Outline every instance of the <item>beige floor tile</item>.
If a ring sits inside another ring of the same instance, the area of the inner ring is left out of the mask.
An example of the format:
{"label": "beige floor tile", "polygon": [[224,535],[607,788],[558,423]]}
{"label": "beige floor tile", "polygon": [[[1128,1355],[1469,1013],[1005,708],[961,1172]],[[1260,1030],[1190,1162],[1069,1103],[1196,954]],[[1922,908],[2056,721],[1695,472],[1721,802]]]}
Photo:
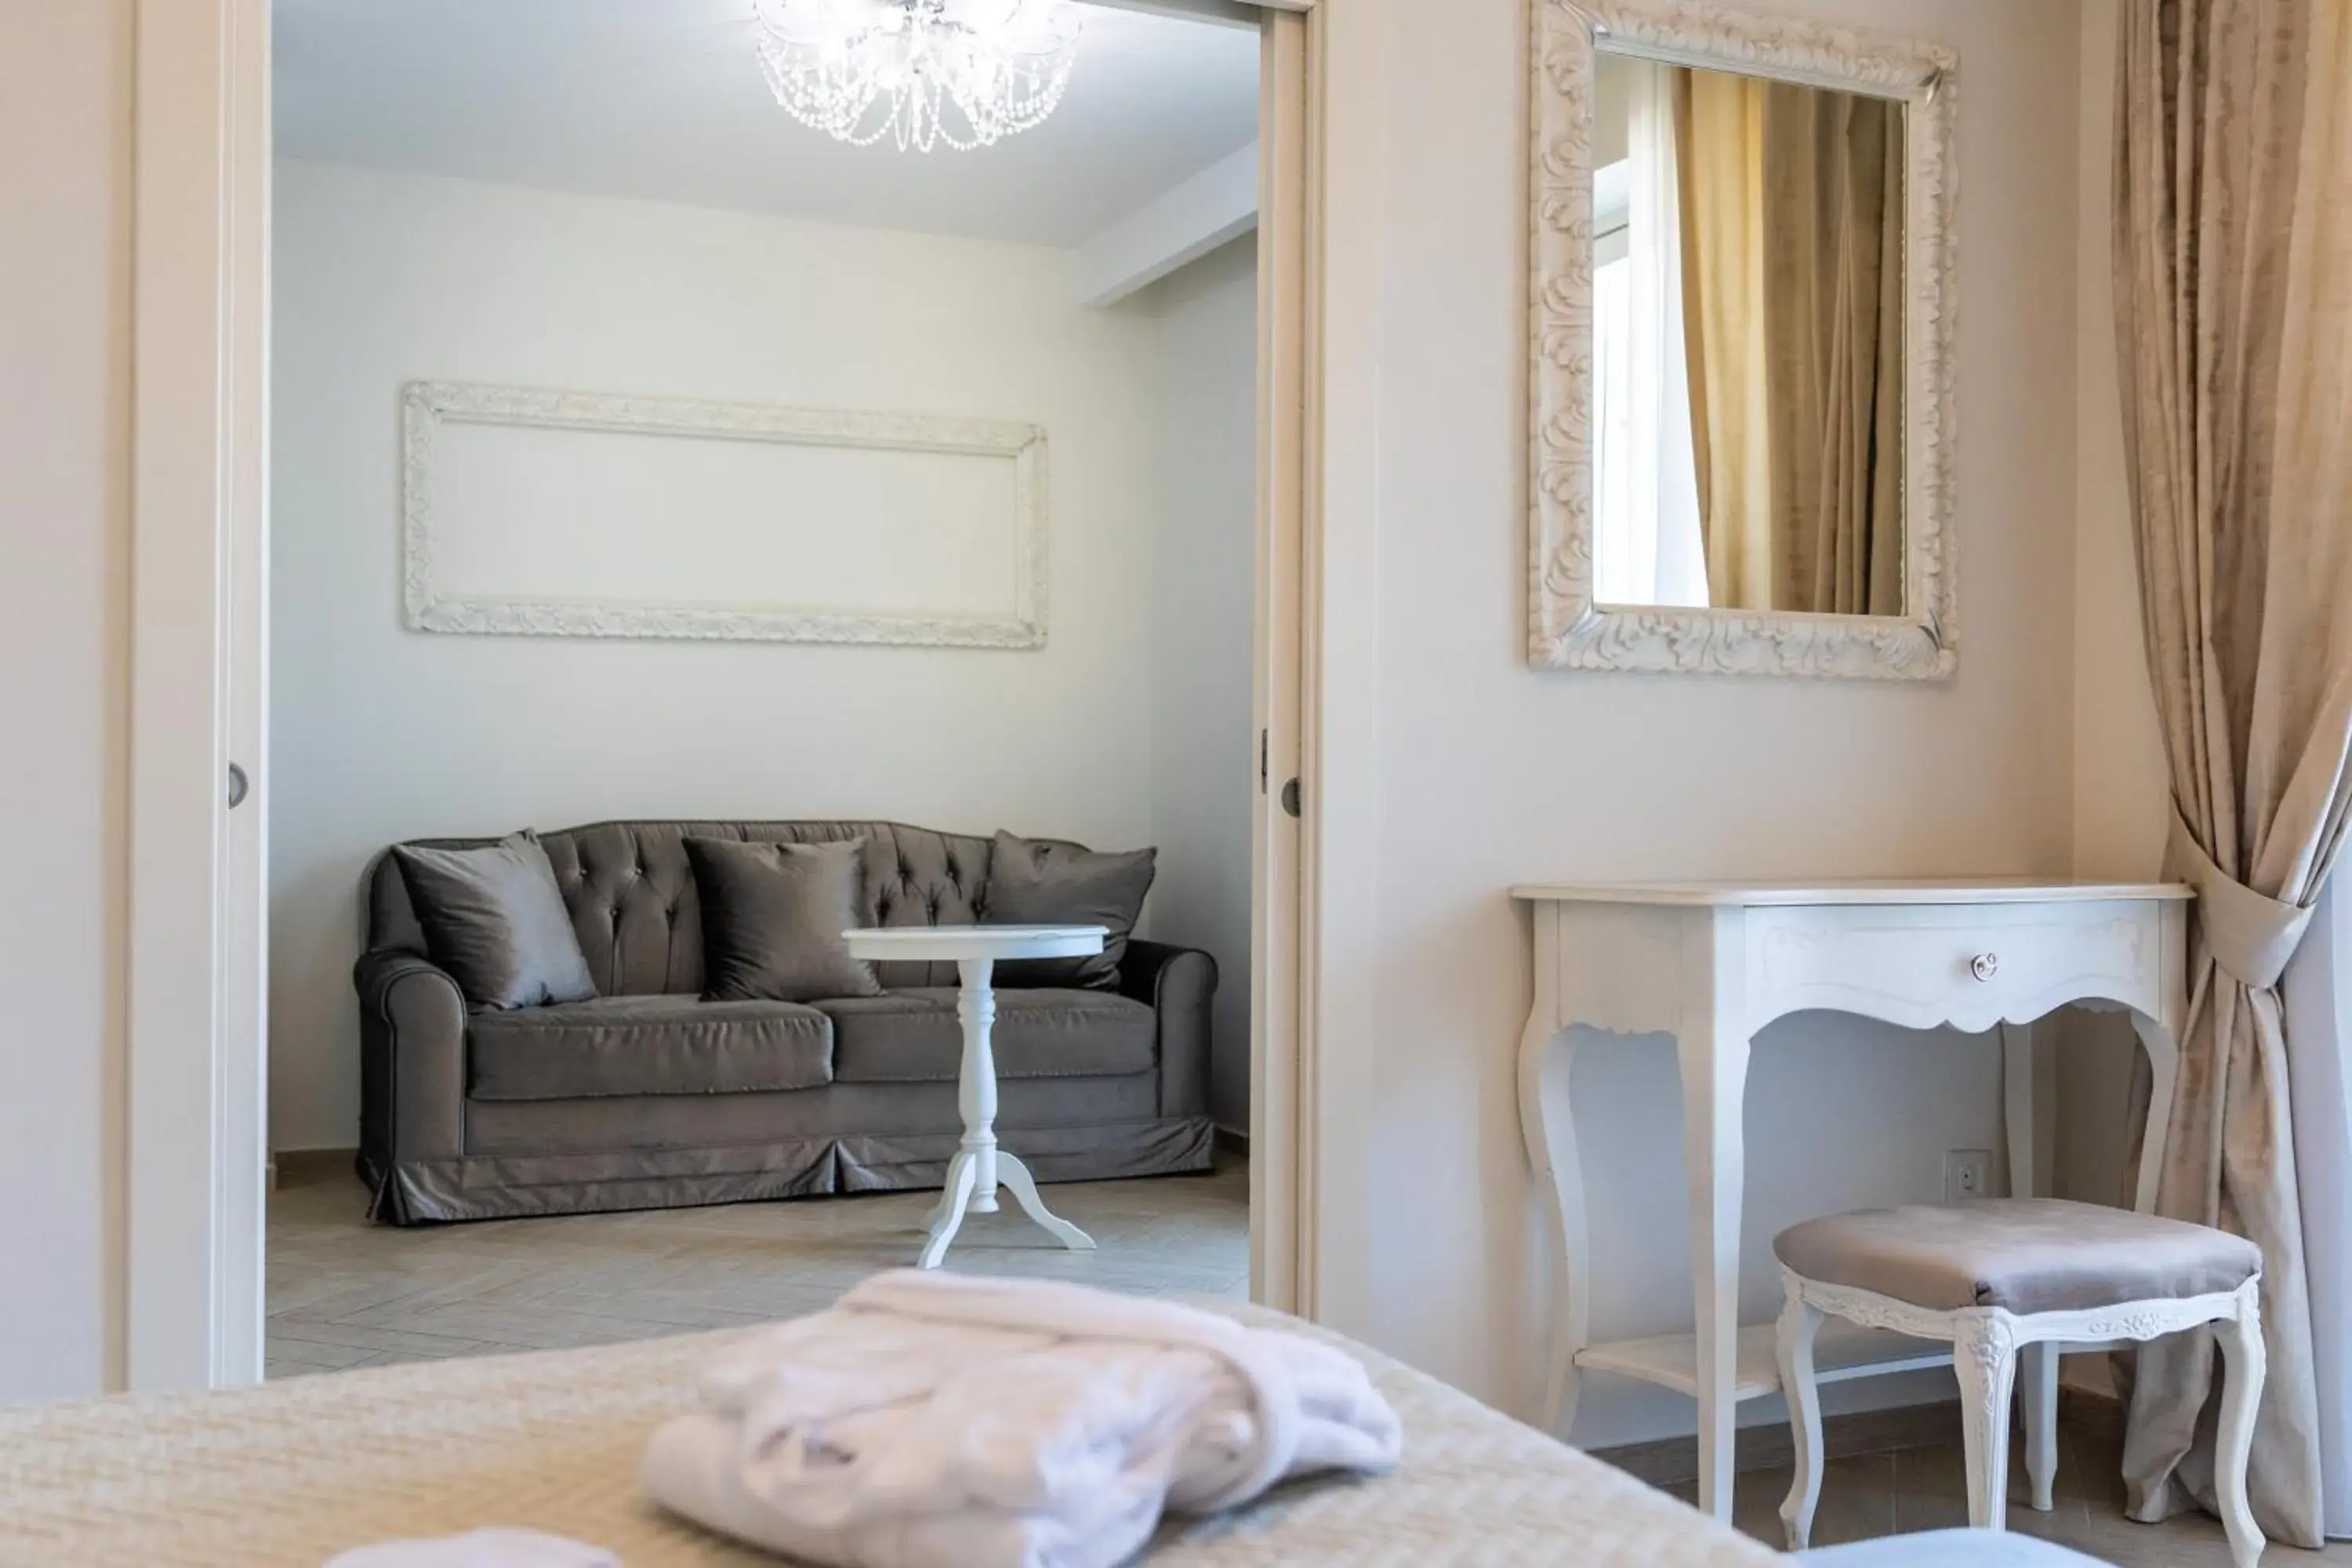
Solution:
{"label": "beige floor tile", "polygon": [[[1882,1454],[1834,1459],[1826,1466],[1811,1543],[1821,1547],[1891,1533],[1894,1455]],[[1784,1544],[1784,1529],[1779,1511],[1791,1483],[1791,1471],[1785,1467],[1743,1472],[1736,1479],[1733,1508],[1735,1528],[1780,1550]],[[1696,1505],[1696,1482],[1668,1489]]]}
{"label": "beige floor tile", "polygon": [[[1962,1527],[1969,1523],[1965,1453],[1957,1441],[1948,1446],[1908,1450],[1896,1455],[1895,1525],[1898,1532]],[[2053,1485],[2053,1510],[2045,1513],[2031,1507],[2032,1487],[2024,1468],[2021,1434],[2011,1443],[2006,1529],[2063,1542],[2088,1522],[2088,1513],[2078,1490]],[[2066,1479],[2070,1467],[2062,1444],[2059,1479]]]}
{"label": "beige floor tile", "polygon": [[[293,1376],[357,1365],[600,1343],[772,1321],[819,1310],[860,1278],[912,1262],[936,1194],[906,1193],[402,1229],[368,1224],[363,1189],[338,1173],[283,1187],[271,1197],[268,1242],[268,1376]],[[1069,1279],[1147,1294],[1244,1297],[1247,1289],[1247,1167],[1233,1161],[1208,1176],[1049,1186],[1048,1203],[1097,1240],[1096,1252],[1067,1252],[1013,1209],[969,1218],[947,1260],[955,1271]]]}
{"label": "beige floor tile", "polygon": [[[2185,1516],[2151,1527],[2124,1518],[2116,1445],[2070,1430],[2063,1433],[2053,1510],[2045,1514],[2031,1509],[2019,1445],[2013,1444],[2008,1529],[2053,1541],[2117,1568],[2230,1568],[2226,1540],[2217,1521],[2200,1515]],[[1967,1523],[1964,1456],[1956,1434],[1952,1443],[1892,1454],[1832,1461],[1826,1470],[1812,1544],[1823,1546],[1866,1536],[1959,1527]],[[1735,1493],[1734,1525],[1778,1549],[1782,1543],[1778,1507],[1790,1479],[1784,1468],[1741,1474]],[[2338,1542],[2315,1553],[2273,1546],[2263,1562],[2283,1568],[2352,1568],[2352,1543]],[[1695,1500],[1696,1487],[1688,1485],[1667,1489],[1686,1501]]]}
{"label": "beige floor tile", "polygon": [[265,1358],[265,1379],[272,1381],[350,1369],[335,1367],[273,1355]]}

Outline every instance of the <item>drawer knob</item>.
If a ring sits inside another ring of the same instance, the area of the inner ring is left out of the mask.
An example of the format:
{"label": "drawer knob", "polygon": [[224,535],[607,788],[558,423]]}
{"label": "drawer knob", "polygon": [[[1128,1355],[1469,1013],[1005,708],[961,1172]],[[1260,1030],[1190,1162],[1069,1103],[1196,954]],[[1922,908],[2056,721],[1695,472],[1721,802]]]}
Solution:
{"label": "drawer knob", "polygon": [[1976,980],[1981,983],[1991,981],[1998,973],[2000,963],[1997,954],[1990,952],[1985,952],[1974,956],[1969,962],[1969,970]]}

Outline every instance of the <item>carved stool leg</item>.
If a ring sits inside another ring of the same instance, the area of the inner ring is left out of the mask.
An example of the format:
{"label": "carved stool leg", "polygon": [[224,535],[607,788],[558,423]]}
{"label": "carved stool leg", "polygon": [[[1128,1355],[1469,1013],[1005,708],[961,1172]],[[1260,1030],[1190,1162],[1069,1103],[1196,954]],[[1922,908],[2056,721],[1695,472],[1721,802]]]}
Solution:
{"label": "carved stool leg", "polygon": [[2266,1373],[2266,1357],[2256,1293],[2259,1281],[2249,1281],[2242,1291],[2239,1315],[2216,1326],[2224,1361],[2224,1391],[2218,1426],[2214,1468],[2215,1490],[2235,1568],[2254,1568],[2266,1542],[2252,1514],[2246,1493],[2247,1472],[2254,1418]]}
{"label": "carved stool leg", "polygon": [[1776,1344],[1781,1384],[1790,1410],[1794,1452],[1794,1468],[1790,1489],[1780,1509],[1789,1552],[1807,1549],[1819,1499],[1824,1459],[1819,1389],[1815,1374],[1813,1345],[1824,1314],[1803,1300],[1797,1279],[1784,1274],[1785,1303],[1777,1325]]}
{"label": "carved stool leg", "polygon": [[1963,1317],[1954,1341],[1954,1366],[1960,1388],[1970,1526],[1996,1531],[2005,1529],[2010,1426],[2016,1358],[2015,1332],[2009,1314],[1995,1308],[1979,1316]]}

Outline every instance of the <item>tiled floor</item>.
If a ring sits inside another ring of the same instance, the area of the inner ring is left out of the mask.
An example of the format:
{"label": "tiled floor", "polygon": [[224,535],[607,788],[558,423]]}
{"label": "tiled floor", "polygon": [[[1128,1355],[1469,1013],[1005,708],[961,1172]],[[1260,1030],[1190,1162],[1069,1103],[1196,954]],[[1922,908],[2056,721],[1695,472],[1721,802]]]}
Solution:
{"label": "tiled floor", "polygon": [[[2013,1441],[2008,1528],[2045,1538],[2120,1568],[2228,1568],[2231,1561],[2220,1523],[2200,1514],[2178,1518],[2156,1527],[2125,1519],[2116,1442],[2071,1429],[2063,1431],[2053,1511],[2043,1514],[2030,1509],[2020,1444]],[[1816,1547],[1892,1533],[1965,1526],[1968,1522],[1963,1456],[1956,1434],[1951,1445],[1832,1461],[1827,1468],[1812,1542]],[[1783,1468],[1742,1474],[1735,1493],[1735,1523],[1744,1531],[1778,1548],[1783,1544],[1778,1510],[1790,1479]],[[2343,1568],[2352,1564],[2352,1543],[2336,1543],[2315,1553],[2273,1545],[2263,1558],[2276,1568]],[[1695,1500],[1696,1485],[1671,1489],[1685,1500]]]}
{"label": "tiled floor", "polygon": [[[348,1174],[284,1185],[271,1197],[268,1234],[267,1373],[271,1378],[365,1365],[615,1342],[762,1321],[814,1310],[867,1273],[912,1262],[935,1193],[907,1193],[398,1229],[364,1221],[364,1190]],[[1147,1294],[1247,1295],[1247,1164],[1229,1160],[1211,1175],[1048,1186],[1048,1205],[1097,1239],[1097,1252],[1067,1252],[1019,1214],[1008,1195],[999,1215],[969,1216],[947,1259],[951,1269],[1073,1279]]]}
{"label": "tiled floor", "polygon": [[[359,1184],[341,1175],[281,1187],[269,1208],[268,1373],[272,1377],[388,1363],[600,1343],[766,1321],[821,1308],[857,1278],[911,1259],[934,1194],[919,1193],[403,1229],[367,1225]],[[1048,1203],[1098,1240],[1097,1253],[1066,1253],[1013,1210],[969,1219],[948,1261],[954,1269],[1077,1279],[1149,1294],[1246,1295],[1247,1166],[1233,1161],[1208,1177],[1052,1186]],[[2197,1516],[2150,1528],[2125,1520],[2115,1443],[2071,1430],[2063,1434],[2056,1510],[2043,1515],[2023,1506],[2028,1489],[2015,1448],[2009,1525],[2127,1568],[2226,1568],[2229,1559],[2219,1524]],[[1952,1445],[1835,1461],[1827,1471],[1814,1539],[1817,1545],[1967,1523],[1963,1463],[1956,1435]],[[1741,1475],[1736,1495],[1736,1523],[1777,1548],[1786,1469]],[[2352,1568],[2352,1544],[2313,1554],[2276,1547],[2265,1559],[2284,1568]]]}

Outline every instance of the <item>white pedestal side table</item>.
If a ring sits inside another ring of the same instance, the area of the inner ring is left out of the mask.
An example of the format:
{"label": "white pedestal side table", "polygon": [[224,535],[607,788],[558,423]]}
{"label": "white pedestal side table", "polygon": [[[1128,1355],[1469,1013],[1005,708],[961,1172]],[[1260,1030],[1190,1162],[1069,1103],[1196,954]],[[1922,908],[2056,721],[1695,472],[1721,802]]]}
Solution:
{"label": "white pedestal side table", "polygon": [[853,956],[872,962],[955,962],[961,981],[957,1010],[963,1032],[958,1101],[964,1128],[917,1266],[927,1270],[939,1266],[968,1212],[996,1213],[1000,1181],[1031,1218],[1071,1249],[1093,1249],[1096,1244],[1084,1231],[1055,1215],[1043,1204],[1031,1173],[1019,1157],[999,1147],[993,1130],[998,1097],[991,1042],[996,1006],[992,982],[996,961],[1088,956],[1101,952],[1108,932],[1103,926],[1003,926],[912,927],[852,930],[844,933]]}

